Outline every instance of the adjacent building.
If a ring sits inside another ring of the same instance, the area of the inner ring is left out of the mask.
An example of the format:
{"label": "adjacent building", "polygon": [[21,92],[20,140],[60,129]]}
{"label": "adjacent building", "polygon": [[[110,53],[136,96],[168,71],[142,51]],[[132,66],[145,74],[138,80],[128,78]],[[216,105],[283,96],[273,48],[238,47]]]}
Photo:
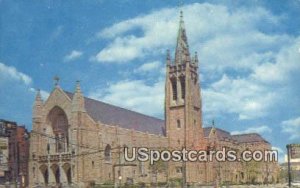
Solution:
{"label": "adjacent building", "polygon": [[258,134],[240,135],[231,135],[227,132],[213,127],[203,129],[202,122],[202,104],[199,75],[199,63],[197,54],[190,54],[184,22],[181,14],[174,59],[167,51],[166,64],[165,103],[165,119],[163,120],[112,105],[86,97],[82,94],[79,82],[78,81],[74,92],[64,91],[57,82],[47,101],[43,101],[38,90],[33,108],[33,128],[30,141],[29,179],[30,187],[39,186],[50,186],[61,185],[66,187],[71,185],[82,187],[93,184],[119,184],[130,183],[151,184],[161,182],[182,181],[192,184],[215,184],[217,179],[220,183],[275,182],[277,177],[276,164],[271,163],[253,164],[248,170],[247,163],[237,162],[232,163],[228,162],[220,163],[179,162],[159,163],[151,167],[148,162],[136,161],[129,163],[124,160],[124,147],[146,147],[154,149],[167,149],[208,150],[226,147],[241,151],[245,149],[271,149],[271,145]]}
{"label": "adjacent building", "polygon": [[8,154],[9,156],[8,147],[8,135],[7,137],[5,133],[3,135],[2,128],[3,126],[1,122],[0,125],[1,130],[0,141],[0,184],[5,184],[7,182],[8,178],[8,173],[9,169],[8,162]]}
{"label": "adjacent building", "polygon": [[[207,175],[207,181],[212,183],[217,180],[222,183],[226,183],[243,184],[249,183],[253,184],[262,183],[274,183],[278,182],[279,171],[279,167],[277,161],[257,162],[253,161],[247,162],[237,161],[224,163],[215,161],[207,164],[208,168],[206,173]],[[243,151],[264,151],[271,150],[272,147],[270,143],[264,139],[260,134],[254,133],[232,135],[228,132],[213,126],[211,127],[204,128],[205,137],[208,141],[208,148],[214,148],[221,151],[224,147],[228,150],[232,150],[237,151],[239,157]]]}
{"label": "adjacent building", "polygon": [[[290,175],[291,181],[291,182],[295,182],[299,183],[300,181],[300,145],[298,144],[289,144],[290,156],[286,155],[285,156],[284,162],[280,165],[281,167],[281,178],[285,178],[281,180],[288,183],[289,171],[290,170]],[[289,167],[288,163],[290,163],[290,168],[289,170]],[[289,158],[290,160],[287,159]]]}
{"label": "adjacent building", "polygon": [[24,186],[28,185],[28,166],[29,160],[28,162],[29,152],[29,143],[28,136],[29,134],[25,126],[20,126],[15,122],[4,120],[0,120],[0,166],[1,170],[0,171],[0,176],[1,184],[16,184]]}

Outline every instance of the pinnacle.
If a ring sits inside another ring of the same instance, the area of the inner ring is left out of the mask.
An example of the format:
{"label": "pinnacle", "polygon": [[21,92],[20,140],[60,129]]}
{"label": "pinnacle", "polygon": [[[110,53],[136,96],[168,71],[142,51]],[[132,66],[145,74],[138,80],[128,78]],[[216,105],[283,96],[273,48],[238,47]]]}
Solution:
{"label": "pinnacle", "polygon": [[170,54],[170,50],[168,48],[167,52],[167,56],[166,59],[169,60],[171,59]]}
{"label": "pinnacle", "polygon": [[40,89],[37,89],[36,93],[36,97],[35,100],[37,101],[41,101],[42,100],[41,96]]}
{"label": "pinnacle", "polygon": [[78,93],[76,92],[81,93],[80,82],[78,79],[76,82],[76,91],[74,92]]}

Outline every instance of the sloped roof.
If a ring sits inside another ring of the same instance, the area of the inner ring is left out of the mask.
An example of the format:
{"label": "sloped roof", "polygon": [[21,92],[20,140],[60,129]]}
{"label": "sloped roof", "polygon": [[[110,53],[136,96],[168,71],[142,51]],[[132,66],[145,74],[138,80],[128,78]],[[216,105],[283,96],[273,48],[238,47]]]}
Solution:
{"label": "sloped roof", "polygon": [[[269,142],[265,140],[262,136],[257,133],[253,133],[243,134],[232,135],[228,132],[224,130],[217,128],[215,128],[216,130],[217,135],[219,139],[223,139],[227,138],[228,139],[234,140],[240,143],[245,143],[262,142],[269,143]],[[204,127],[204,135],[205,137],[209,137],[209,135],[212,129],[212,127]]]}
{"label": "sloped roof", "polygon": [[269,143],[269,142],[265,140],[262,136],[257,133],[247,133],[249,134],[244,134],[232,135],[233,139],[234,139],[241,143],[247,143],[260,142],[264,142]]}
{"label": "sloped roof", "polygon": [[217,135],[219,139],[227,139],[225,138],[230,139],[231,139],[231,137],[230,133],[224,130],[220,129],[216,129]]}
{"label": "sloped roof", "polygon": [[[133,129],[137,131],[146,132],[153,134],[160,135],[165,135],[165,124],[164,120],[149,116],[119,107],[86,97],[84,97],[85,103],[85,108],[87,112],[95,121],[99,121],[105,124],[115,126],[119,126],[123,128],[129,129]],[[68,92],[69,91],[64,91],[72,100],[74,93]]]}
{"label": "sloped roof", "polygon": [[[217,135],[218,138],[220,139],[224,139],[226,138],[231,139],[231,137],[230,133],[224,130],[217,128],[215,128]],[[209,137],[209,135],[213,127],[205,127],[204,129],[204,133],[205,137]]]}
{"label": "sloped roof", "polygon": [[204,137],[209,137],[209,135],[211,131],[212,127],[204,127],[203,129],[204,133]]}

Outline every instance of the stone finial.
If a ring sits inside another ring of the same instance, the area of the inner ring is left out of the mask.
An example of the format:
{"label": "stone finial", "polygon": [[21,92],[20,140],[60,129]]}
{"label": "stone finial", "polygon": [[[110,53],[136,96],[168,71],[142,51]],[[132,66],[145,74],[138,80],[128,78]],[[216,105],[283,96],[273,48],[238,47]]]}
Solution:
{"label": "stone finial", "polygon": [[42,116],[43,102],[40,91],[40,89],[37,89],[36,95],[33,108],[33,118],[40,118]]}
{"label": "stone finial", "polygon": [[183,11],[181,9],[180,14],[180,22],[183,22]]}
{"label": "stone finial", "polygon": [[194,61],[197,66],[198,66],[199,61],[198,58],[197,52],[196,50],[194,57]]}
{"label": "stone finial", "polygon": [[72,101],[72,112],[86,112],[85,108],[85,104],[84,97],[81,92],[80,83],[79,81],[76,81],[76,86],[74,94]]}
{"label": "stone finial", "polygon": [[37,88],[36,93],[35,101],[42,101],[41,92],[40,94],[40,89],[38,89]]}
{"label": "stone finial", "polygon": [[167,55],[166,59],[169,60],[170,60],[170,51],[171,50],[167,49]]}
{"label": "stone finial", "polygon": [[78,79],[76,82],[76,88],[75,93],[78,93],[76,92],[81,93],[80,82]]}

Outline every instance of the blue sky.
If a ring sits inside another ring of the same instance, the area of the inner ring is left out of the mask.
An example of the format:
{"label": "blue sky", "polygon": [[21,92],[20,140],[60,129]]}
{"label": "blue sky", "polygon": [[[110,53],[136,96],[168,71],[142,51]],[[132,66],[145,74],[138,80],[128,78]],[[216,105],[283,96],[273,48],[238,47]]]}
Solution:
{"label": "blue sky", "polygon": [[191,53],[197,51],[199,56],[204,118],[204,125],[208,126],[214,118],[217,127],[227,130],[235,134],[239,133],[258,132],[278,148],[282,158],[286,143],[300,143],[300,89],[299,85],[300,75],[300,0],[280,1],[221,1],[184,1],[184,5],[179,9],[178,5],[180,1],[168,0],[125,0],[115,1],[101,0],[79,1],[16,1],[0,0],[0,118],[16,121],[31,128],[31,110],[36,88],[41,89],[44,99],[53,88],[53,77],[57,74],[60,78],[60,84],[63,89],[70,91],[74,90],[76,80],[80,80],[83,92],[87,96],[161,118],[163,117],[164,79],[165,56],[167,48],[174,54],[179,17],[179,10],[183,11]]}

